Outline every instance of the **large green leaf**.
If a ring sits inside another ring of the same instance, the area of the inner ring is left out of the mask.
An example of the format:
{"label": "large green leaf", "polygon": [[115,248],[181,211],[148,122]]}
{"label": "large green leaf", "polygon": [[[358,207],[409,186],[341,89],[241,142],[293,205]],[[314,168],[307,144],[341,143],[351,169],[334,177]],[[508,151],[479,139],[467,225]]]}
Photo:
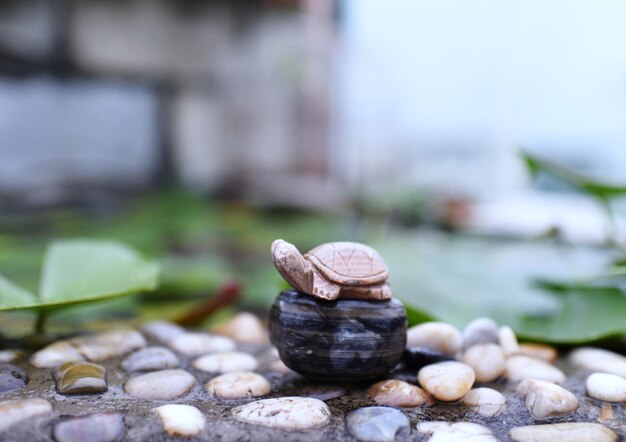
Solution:
{"label": "large green leaf", "polygon": [[35,295],[16,285],[1,275],[0,276],[0,310],[6,310],[20,308],[23,306],[32,305],[36,304],[37,300]]}

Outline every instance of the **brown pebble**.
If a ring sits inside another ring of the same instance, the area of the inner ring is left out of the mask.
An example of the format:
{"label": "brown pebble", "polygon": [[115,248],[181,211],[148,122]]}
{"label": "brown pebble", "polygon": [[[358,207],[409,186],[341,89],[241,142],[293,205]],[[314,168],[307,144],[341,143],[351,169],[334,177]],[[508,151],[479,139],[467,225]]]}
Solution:
{"label": "brown pebble", "polygon": [[602,405],[600,415],[598,419],[598,421],[604,423],[610,421],[612,421],[614,418],[613,412],[613,408],[611,404],[606,403]]}
{"label": "brown pebble", "polygon": [[557,350],[553,347],[549,345],[537,343],[524,343],[519,345],[518,353],[527,356],[543,360],[547,362],[551,363],[555,362],[558,356]]}
{"label": "brown pebble", "polygon": [[426,404],[432,404],[433,401],[429,394],[422,389],[416,386],[406,382],[398,380],[384,380],[373,385],[367,391],[368,397],[379,405],[403,407],[415,407],[422,406]]}

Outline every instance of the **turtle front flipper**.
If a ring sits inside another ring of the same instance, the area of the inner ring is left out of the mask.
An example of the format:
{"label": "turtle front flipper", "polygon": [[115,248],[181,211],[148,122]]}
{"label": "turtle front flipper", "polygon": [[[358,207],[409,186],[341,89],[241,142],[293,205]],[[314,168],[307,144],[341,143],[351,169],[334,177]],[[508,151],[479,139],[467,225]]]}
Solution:
{"label": "turtle front flipper", "polygon": [[308,293],[316,297],[327,300],[334,300],[338,298],[341,290],[340,286],[329,281],[323,278],[317,271],[312,271],[313,277],[312,292]]}

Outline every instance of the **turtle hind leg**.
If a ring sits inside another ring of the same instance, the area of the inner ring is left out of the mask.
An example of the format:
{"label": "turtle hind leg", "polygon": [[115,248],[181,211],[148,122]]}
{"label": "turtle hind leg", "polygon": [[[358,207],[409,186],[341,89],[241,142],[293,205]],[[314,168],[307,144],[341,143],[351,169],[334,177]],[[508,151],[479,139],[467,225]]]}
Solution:
{"label": "turtle hind leg", "polygon": [[342,288],[336,284],[330,282],[325,279],[315,271],[312,271],[313,277],[312,290],[311,294],[316,297],[327,300],[333,300],[337,299]]}

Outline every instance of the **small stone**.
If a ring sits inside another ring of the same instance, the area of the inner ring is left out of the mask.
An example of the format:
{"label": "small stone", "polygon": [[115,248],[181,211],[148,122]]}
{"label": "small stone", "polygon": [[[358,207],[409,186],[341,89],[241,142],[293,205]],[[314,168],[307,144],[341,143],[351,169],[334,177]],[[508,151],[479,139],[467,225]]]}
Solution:
{"label": "small stone", "polygon": [[506,326],[501,326],[498,333],[498,338],[499,344],[507,357],[519,353],[519,346],[517,338],[514,332],[510,327]]}
{"label": "small stone", "polygon": [[297,390],[300,396],[309,397],[315,398],[320,400],[325,401],[339,397],[347,394],[347,390],[343,387],[338,385],[328,384],[308,384],[300,387]]}
{"label": "small stone", "polygon": [[303,431],[324,426],[330,422],[331,412],[327,405],[319,399],[298,397],[282,397],[269,399],[260,400],[237,407],[232,410],[232,414],[236,419],[246,423],[270,427],[287,430],[296,430]]}
{"label": "small stone", "polygon": [[560,386],[549,382],[538,380],[523,380],[515,390],[524,397],[527,408],[536,419],[543,419],[556,416],[560,416],[569,414],[577,410],[578,406],[578,401],[572,393]]}
{"label": "small stone", "polygon": [[368,397],[379,405],[399,407],[417,407],[432,403],[430,396],[423,390],[416,386],[400,380],[384,380],[375,384],[367,390]]}
{"label": "small stone", "polygon": [[0,363],[9,363],[14,362],[22,356],[23,352],[18,350],[0,350]]}
{"label": "small stone", "polygon": [[471,388],[475,379],[475,374],[471,367],[463,363],[450,361],[430,365],[423,368],[418,372],[418,379],[421,387],[437,399],[443,401],[454,401],[463,397]]}
{"label": "small stone", "polygon": [[228,321],[218,325],[211,330],[216,334],[231,338],[238,342],[248,344],[265,344],[269,343],[267,330],[256,315],[248,312],[241,312]]}
{"label": "small stone", "polygon": [[139,332],[132,330],[113,330],[94,335],[81,337],[70,340],[70,343],[86,358],[91,361],[96,361],[96,362],[123,355],[135,350],[146,346],[145,338]]}
{"label": "small stone", "polygon": [[176,337],[169,342],[169,346],[175,351],[188,356],[198,356],[211,353],[235,350],[236,345],[232,339],[221,336],[213,335],[206,333],[191,333],[191,332]]}
{"label": "small stone", "polygon": [[62,394],[93,394],[105,392],[107,390],[106,373],[105,368],[94,363],[86,362],[69,362],[58,367],[54,374],[57,391]]}
{"label": "small stone", "polygon": [[67,341],[57,341],[34,353],[30,359],[30,364],[38,368],[53,368],[68,362],[82,361],[84,358],[80,352],[71,344]]}
{"label": "small stone", "polygon": [[211,396],[222,399],[241,399],[258,397],[268,395],[271,390],[271,384],[263,376],[250,372],[242,371],[223,374],[212,379],[206,383],[206,390]]}
{"label": "small stone", "polygon": [[269,366],[269,370],[273,372],[280,373],[286,375],[299,375],[294,371],[292,370],[288,367],[279,359],[280,360],[273,361]]}
{"label": "small stone", "polygon": [[52,405],[44,399],[35,398],[31,399],[10,400],[0,402],[0,433],[15,425],[39,415],[50,413],[52,412]]}
{"label": "small stone", "polygon": [[106,412],[77,417],[61,421],[54,426],[53,433],[54,439],[58,442],[115,442],[120,441],[124,438],[126,431],[123,414],[111,412]]}
{"label": "small stone", "polygon": [[410,431],[410,423],[408,419],[401,411],[387,407],[372,406],[358,409],[348,414],[346,422],[349,433],[358,440],[363,441],[368,441],[393,442],[398,435],[408,435]]}
{"label": "small stone", "polygon": [[141,331],[150,339],[160,343],[167,344],[173,339],[186,333],[185,329],[171,322],[162,320],[154,320],[156,321],[151,321],[144,324],[140,327]]}
{"label": "small stone", "polygon": [[591,374],[587,379],[586,384],[587,394],[592,398],[609,402],[626,402],[626,379],[616,375],[607,373],[598,373],[600,372]]}
{"label": "small stone", "polygon": [[141,349],[125,358],[122,362],[121,365],[124,371],[129,372],[161,370],[165,369],[176,368],[180,366],[180,359],[171,351],[164,347],[154,346]]}
{"label": "small stone", "polygon": [[482,317],[473,320],[466,325],[462,332],[465,349],[477,344],[492,343],[498,344],[499,340],[498,334],[499,332],[498,325],[493,319]]}
{"label": "small stone", "polygon": [[239,371],[252,371],[256,369],[258,364],[255,358],[249,354],[241,352],[235,352],[230,351],[219,353],[206,355],[197,359],[192,363],[193,367],[199,370],[212,373],[225,373]]}
{"label": "small stone", "polygon": [[427,441],[436,442],[454,442],[458,441],[487,442],[497,442],[498,440],[489,428],[478,424],[466,422],[458,422],[454,423],[438,421],[432,422],[419,422],[417,425],[418,432],[432,436]]}
{"label": "small stone", "polygon": [[505,358],[504,353],[499,345],[491,343],[484,343],[475,345],[467,349],[463,355],[462,361],[473,369],[475,373],[477,382],[489,382],[493,381],[503,374],[505,367]]}
{"label": "small stone", "polygon": [[170,436],[187,437],[191,437],[196,436],[202,432],[206,425],[204,417],[200,411],[195,407],[187,405],[177,404],[167,404],[154,409],[161,421],[165,432]]}
{"label": "small stone", "polygon": [[556,424],[534,425],[513,428],[509,432],[510,437],[517,442],[584,442],[588,441],[599,442],[617,442],[619,438],[617,434],[608,428],[602,425],[593,423],[558,423]]}
{"label": "small stone", "polygon": [[406,368],[416,370],[418,370],[427,365],[430,365],[438,362],[451,361],[455,360],[454,358],[438,351],[423,347],[407,347],[404,352],[403,356],[403,360]]}
{"label": "small stone", "polygon": [[469,391],[462,399],[462,403],[472,409],[472,411],[484,417],[492,417],[501,414],[506,408],[506,397],[499,392],[490,388],[477,388]]}
{"label": "small stone", "polygon": [[566,378],[565,374],[558,368],[544,361],[526,356],[520,355],[516,355],[508,358],[506,362],[505,377],[509,380],[514,382],[529,379],[533,379],[556,383],[561,383],[565,382]]}
{"label": "small stone", "polygon": [[448,323],[440,322],[426,322],[412,327],[407,330],[407,347],[423,347],[444,353],[444,354],[453,356],[463,347],[463,338],[461,332],[456,328]]}
{"label": "small stone", "polygon": [[584,347],[571,352],[570,359],[571,363],[592,371],[614,374],[626,379],[626,357],[610,351],[602,349],[590,347]]}
{"label": "small stone", "polygon": [[520,354],[538,359],[543,360],[549,363],[553,363],[557,360],[558,354],[557,349],[547,344],[533,343],[524,343],[519,345],[518,353]]}
{"label": "small stone", "polygon": [[152,372],[131,378],[126,382],[124,387],[126,392],[130,395],[141,399],[162,400],[171,400],[182,396],[190,391],[196,383],[195,378],[189,373],[180,369],[171,369]]}
{"label": "small stone", "polygon": [[29,379],[25,371],[18,367],[14,365],[7,364],[7,365],[0,366],[0,393],[21,388],[27,385],[29,381]]}

